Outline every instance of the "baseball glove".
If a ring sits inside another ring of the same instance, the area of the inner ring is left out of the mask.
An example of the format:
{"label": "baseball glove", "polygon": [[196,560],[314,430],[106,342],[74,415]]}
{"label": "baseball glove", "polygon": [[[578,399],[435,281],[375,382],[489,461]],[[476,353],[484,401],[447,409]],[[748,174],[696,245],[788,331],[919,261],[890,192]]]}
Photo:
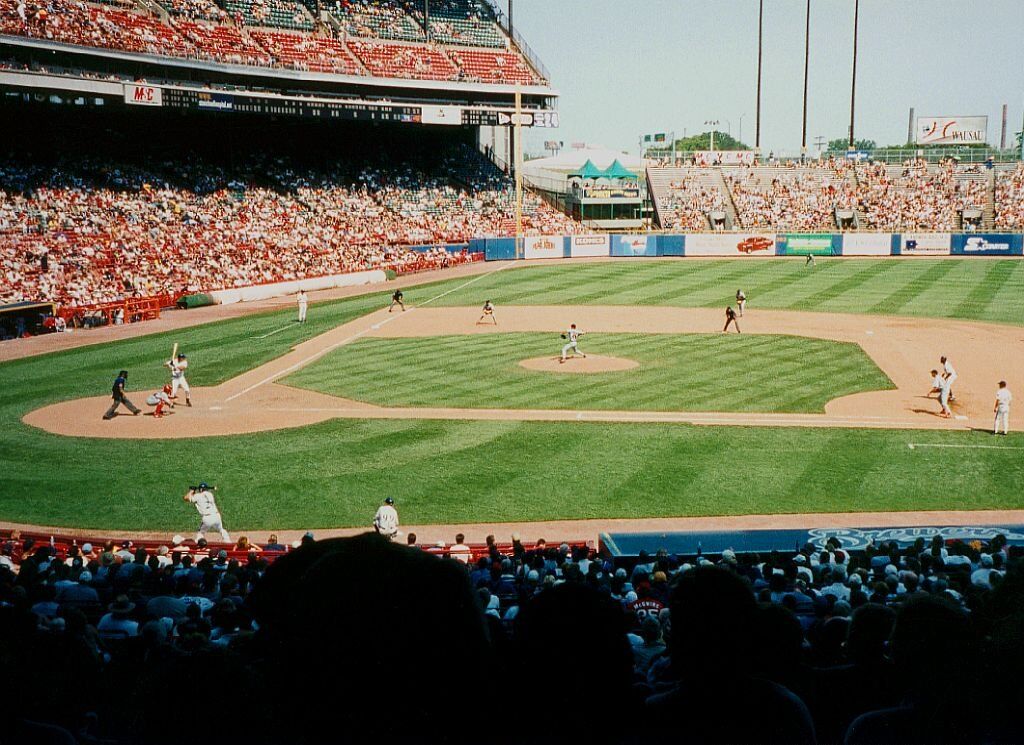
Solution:
{"label": "baseball glove", "polygon": [[567,337],[565,334],[564,334],[562,334],[560,335],[563,340],[568,338]]}

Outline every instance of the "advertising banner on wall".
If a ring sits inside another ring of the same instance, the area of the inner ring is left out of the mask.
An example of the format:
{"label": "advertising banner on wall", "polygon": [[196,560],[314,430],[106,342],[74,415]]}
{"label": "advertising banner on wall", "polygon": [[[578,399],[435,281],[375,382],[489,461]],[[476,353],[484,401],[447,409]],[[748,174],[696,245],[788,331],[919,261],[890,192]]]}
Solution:
{"label": "advertising banner on wall", "polygon": [[718,233],[687,234],[685,241],[685,255],[690,256],[770,256],[775,255],[776,236],[771,234]]}
{"label": "advertising banner on wall", "polygon": [[987,135],[987,116],[970,116],[968,117],[921,117],[917,118],[916,135],[916,143],[920,145],[955,144],[972,144],[985,143]]}
{"label": "advertising banner on wall", "polygon": [[612,252],[612,256],[657,256],[655,241],[649,238],[656,238],[645,235],[614,235],[611,242]]}
{"label": "advertising banner on wall", "polygon": [[462,108],[452,106],[422,105],[422,123],[427,124],[454,126],[462,126]]}
{"label": "advertising banner on wall", "polygon": [[795,255],[804,256],[808,255],[825,256],[834,254],[833,246],[838,244],[841,237],[830,234],[779,234],[777,241],[778,255]]}
{"label": "advertising banner on wall", "polygon": [[132,105],[155,106],[162,106],[162,96],[163,92],[162,88],[143,84],[124,84],[124,100],[126,104]]}
{"label": "advertising banner on wall", "polygon": [[905,233],[900,235],[899,250],[900,255],[949,255],[951,251],[951,233]]}
{"label": "advertising banner on wall", "polygon": [[610,252],[610,243],[608,235],[575,235],[571,237],[570,256],[575,257],[591,257],[608,256]]}
{"label": "advertising banner on wall", "polygon": [[953,236],[952,253],[959,255],[980,255],[984,256],[1005,255],[1022,255],[1022,235],[998,234],[991,235],[977,234],[960,234]]}
{"label": "advertising banner on wall", "polygon": [[695,164],[704,166],[711,165],[753,165],[755,161],[755,153],[752,151],[697,151],[693,153],[694,160]]}
{"label": "advertising banner on wall", "polygon": [[892,252],[892,234],[884,233],[847,233],[842,236],[842,254],[846,256],[889,256]]}
{"label": "advertising banner on wall", "polygon": [[545,259],[564,258],[564,238],[561,236],[534,236],[524,238],[524,258],[529,259]]}

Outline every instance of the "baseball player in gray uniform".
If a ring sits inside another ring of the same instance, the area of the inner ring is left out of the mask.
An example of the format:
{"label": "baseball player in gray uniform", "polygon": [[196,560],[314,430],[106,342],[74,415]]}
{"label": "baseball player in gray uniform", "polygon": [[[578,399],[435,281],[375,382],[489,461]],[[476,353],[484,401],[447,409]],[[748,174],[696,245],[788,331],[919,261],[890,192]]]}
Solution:
{"label": "baseball player in gray uniform", "polygon": [[933,377],[932,388],[930,393],[937,393],[941,409],[940,416],[944,418],[952,418],[952,413],[948,405],[949,397],[949,387],[945,378],[940,374],[938,370],[932,370],[931,373]]}
{"label": "baseball player in gray uniform", "polygon": [[578,352],[585,360],[586,354],[581,351],[578,346],[579,338],[585,332],[578,330],[576,324],[571,324],[570,328],[562,335],[562,339],[567,339],[567,343],[563,347],[561,351],[560,363],[566,363],[567,355],[571,349],[574,357]]}
{"label": "baseball player in gray uniform", "polygon": [[994,411],[995,415],[994,434],[1000,434],[1000,427],[1003,435],[1008,435],[1010,406],[1012,399],[1012,395],[1005,380],[999,382],[995,402]]}
{"label": "baseball player in gray uniform", "polygon": [[184,496],[184,501],[192,503],[196,508],[201,517],[201,524],[196,535],[197,541],[205,537],[205,533],[213,531],[218,532],[224,542],[231,542],[230,534],[224,529],[223,522],[213,494],[214,488],[203,482],[195,487],[190,487]]}
{"label": "baseball player in gray uniform", "polygon": [[942,374],[947,383],[949,390],[949,400],[951,401],[955,400],[955,397],[953,389],[954,382],[957,380],[958,376],[952,364],[946,356],[941,356],[940,361],[943,367]]}
{"label": "baseball player in gray uniform", "polygon": [[176,399],[179,388],[184,391],[186,399],[186,404],[189,408],[192,406],[190,398],[190,387],[184,373],[188,367],[188,361],[185,353],[180,353],[168,361],[164,364],[171,370],[171,383],[172,389],[171,398]]}

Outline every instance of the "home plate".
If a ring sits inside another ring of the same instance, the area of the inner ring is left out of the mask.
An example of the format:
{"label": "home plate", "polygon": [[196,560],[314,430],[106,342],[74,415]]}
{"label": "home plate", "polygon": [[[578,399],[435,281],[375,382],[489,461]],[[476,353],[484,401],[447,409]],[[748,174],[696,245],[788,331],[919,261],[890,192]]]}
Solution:
{"label": "home plate", "polygon": [[956,414],[955,419],[960,420],[968,420],[968,417],[964,415],[957,415]]}
{"label": "home plate", "polygon": [[223,407],[219,406],[212,406],[208,409],[211,411],[219,411],[223,410]]}

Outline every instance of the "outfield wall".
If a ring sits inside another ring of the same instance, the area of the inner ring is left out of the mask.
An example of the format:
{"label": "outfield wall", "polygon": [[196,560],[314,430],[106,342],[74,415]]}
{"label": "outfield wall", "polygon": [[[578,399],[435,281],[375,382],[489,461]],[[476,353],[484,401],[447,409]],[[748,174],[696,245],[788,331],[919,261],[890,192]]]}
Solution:
{"label": "outfield wall", "polygon": [[515,238],[490,238],[471,241],[470,252],[483,252],[488,261],[524,259],[557,259],[575,257],[662,257],[669,256],[692,257],[823,256],[1024,256],[1024,234],[1014,234],[910,232],[900,233],[800,233],[751,232],[743,233],[634,234],[555,236],[535,236],[523,238],[522,252],[517,252]]}

